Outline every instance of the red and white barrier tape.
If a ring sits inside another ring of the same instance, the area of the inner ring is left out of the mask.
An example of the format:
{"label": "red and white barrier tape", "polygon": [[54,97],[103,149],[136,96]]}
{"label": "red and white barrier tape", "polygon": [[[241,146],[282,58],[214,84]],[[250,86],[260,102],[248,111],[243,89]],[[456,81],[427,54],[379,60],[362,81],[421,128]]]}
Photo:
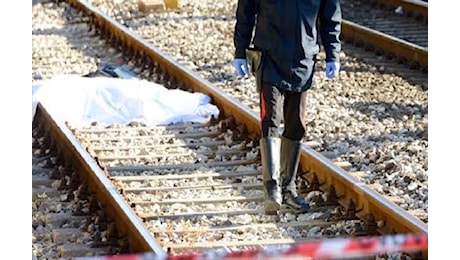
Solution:
{"label": "red and white barrier tape", "polygon": [[289,259],[302,259],[315,258],[327,259],[361,257],[372,256],[386,253],[388,254],[400,252],[407,253],[417,251],[424,251],[428,249],[428,234],[398,234],[396,235],[390,235],[370,237],[341,238],[321,240],[302,243],[298,243],[282,248],[269,247],[263,250],[254,250],[234,252],[229,252],[222,250],[214,250],[208,251],[203,254],[195,254],[175,256],[160,256],[153,253],[99,257],[83,258],[78,259],[93,260],[187,260],[242,259],[278,259],[281,257],[289,257]]}

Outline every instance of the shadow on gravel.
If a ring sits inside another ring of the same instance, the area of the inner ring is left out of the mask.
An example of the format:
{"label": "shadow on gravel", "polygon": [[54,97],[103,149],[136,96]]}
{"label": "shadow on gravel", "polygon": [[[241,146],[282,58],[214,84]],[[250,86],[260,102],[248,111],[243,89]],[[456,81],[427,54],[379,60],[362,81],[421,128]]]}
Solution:
{"label": "shadow on gravel", "polygon": [[354,102],[348,106],[348,107],[358,111],[365,114],[376,117],[378,119],[392,118],[396,121],[402,120],[406,120],[405,117],[409,117],[410,118],[417,114],[423,116],[428,114],[428,107],[423,105],[417,104],[408,104],[392,102]]}
{"label": "shadow on gravel", "polygon": [[[381,121],[390,119],[391,120],[403,122],[407,120],[422,120],[422,118],[428,115],[428,107],[423,105],[415,104],[408,104],[392,102],[356,102],[348,105],[347,107],[360,112],[367,115],[371,118]],[[393,134],[401,135],[406,136],[415,136],[420,139],[424,140],[428,140],[428,128],[423,129],[417,128],[416,130],[410,129],[405,129],[401,128],[398,132],[392,131]],[[416,114],[420,116],[420,118],[415,118]]]}

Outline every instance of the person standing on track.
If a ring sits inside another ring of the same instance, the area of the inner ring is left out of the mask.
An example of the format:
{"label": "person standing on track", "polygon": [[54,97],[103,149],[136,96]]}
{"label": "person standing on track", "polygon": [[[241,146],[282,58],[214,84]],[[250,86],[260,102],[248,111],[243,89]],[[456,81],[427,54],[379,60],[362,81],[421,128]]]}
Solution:
{"label": "person standing on track", "polygon": [[[320,50],[320,40],[326,55],[326,77],[332,79],[338,75],[340,68],[339,54],[341,50],[341,43],[340,39],[342,15],[339,0],[238,0],[236,12],[236,23],[234,31],[234,39],[235,52],[232,64],[236,70],[238,76],[245,77],[251,73],[255,75],[257,88],[260,94],[261,139],[260,144],[265,199],[264,206],[266,214],[276,214],[282,203],[299,212],[307,212],[310,208],[309,204],[303,197],[298,195],[295,182],[300,158],[301,142],[306,130],[306,91],[311,88],[315,69],[316,57]],[[285,128],[280,136],[278,130],[283,119]]]}

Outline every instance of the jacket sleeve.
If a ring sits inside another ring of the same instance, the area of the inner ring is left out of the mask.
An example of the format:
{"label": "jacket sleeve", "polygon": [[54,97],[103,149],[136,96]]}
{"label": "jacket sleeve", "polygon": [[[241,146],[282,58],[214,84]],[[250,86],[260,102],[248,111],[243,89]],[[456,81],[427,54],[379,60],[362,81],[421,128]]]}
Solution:
{"label": "jacket sleeve", "polygon": [[246,50],[249,46],[251,42],[252,38],[252,34],[255,22],[256,16],[256,0],[238,0],[237,8],[236,13],[236,21],[234,33],[235,58],[246,58]]}
{"label": "jacket sleeve", "polygon": [[340,4],[340,0],[323,0],[321,2],[319,18],[320,20],[320,35],[321,39],[326,55],[326,62],[335,61],[340,62],[341,41],[340,43],[341,23],[342,17]]}

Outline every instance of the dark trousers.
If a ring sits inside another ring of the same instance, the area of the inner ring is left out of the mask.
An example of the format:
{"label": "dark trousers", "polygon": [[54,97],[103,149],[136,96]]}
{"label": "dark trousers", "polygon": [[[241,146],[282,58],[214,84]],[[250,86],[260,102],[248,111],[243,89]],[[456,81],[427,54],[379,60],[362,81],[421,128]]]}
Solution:
{"label": "dark trousers", "polygon": [[261,132],[262,138],[269,137],[276,137],[280,135],[278,131],[281,123],[284,118],[284,130],[282,133],[283,136],[291,140],[298,141],[302,139],[306,130],[306,124],[305,120],[306,116],[306,105],[307,91],[301,92],[292,92],[278,89],[276,86],[263,82],[261,87],[260,96],[260,106],[261,128]]}

